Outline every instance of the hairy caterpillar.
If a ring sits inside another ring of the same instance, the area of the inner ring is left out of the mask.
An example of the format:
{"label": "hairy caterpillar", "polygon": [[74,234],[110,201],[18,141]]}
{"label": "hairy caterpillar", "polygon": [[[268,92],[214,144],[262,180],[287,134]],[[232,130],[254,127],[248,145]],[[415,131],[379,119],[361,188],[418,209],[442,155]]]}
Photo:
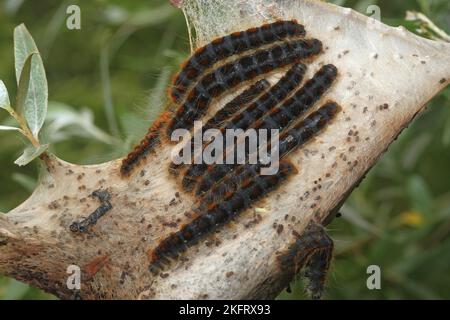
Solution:
{"label": "hairy caterpillar", "polygon": [[326,276],[328,270],[331,262],[333,249],[334,245],[332,240],[326,233],[322,226],[312,222],[306,227],[304,234],[300,235],[294,232],[295,239],[285,252],[278,256],[278,261],[280,266],[283,271],[294,275],[299,273],[300,269],[306,268],[305,276],[310,280],[306,289],[310,292],[313,299],[320,299],[323,292]]}
{"label": "hairy caterpillar", "polygon": [[73,222],[69,227],[72,232],[86,232],[90,226],[95,225],[100,218],[108,211],[113,208],[110,201],[111,196],[107,190],[96,190],[90,195],[99,199],[101,203],[99,207],[86,218],[78,222]]}
{"label": "hairy caterpillar", "polygon": [[[331,65],[325,65],[292,96],[285,101],[280,107],[275,107],[280,100],[274,92],[288,92],[285,86],[295,80],[301,83],[301,78],[291,79],[290,72],[294,75],[299,75],[304,73],[306,67],[300,65],[297,71],[302,70],[302,73],[296,73],[294,67],[266,94],[248,108],[243,111],[232,119],[223,129],[228,128],[241,128],[245,129],[251,127],[257,129],[278,129],[281,131],[287,127],[296,119],[304,113],[318,101],[326,90],[330,87],[337,75],[337,70],[335,66]],[[183,187],[187,190],[191,190],[196,182],[201,181],[200,185],[197,189],[197,195],[208,189],[213,183],[222,177],[234,167],[233,165],[223,165],[214,167],[215,172],[203,178],[200,177],[207,171],[208,166],[204,164],[193,164],[187,171],[183,180]],[[295,87],[290,88],[292,91]]]}
{"label": "hairy caterpillar", "polygon": [[[223,122],[243,108],[260,95],[265,90],[270,87],[270,83],[267,80],[263,79],[258,81],[233,99],[229,102],[212,117],[203,127],[203,134],[206,130],[220,127]],[[170,169],[174,174],[181,165],[177,165],[171,162]],[[192,138],[190,142],[192,149],[194,146],[194,138]]]}
{"label": "hairy caterpillar", "polygon": [[[229,129],[258,129],[266,130],[277,129],[281,132],[278,144],[264,143],[279,150],[278,171],[269,175],[261,174],[262,163],[250,164],[192,164],[186,170],[182,180],[182,188],[186,191],[196,188],[197,204],[188,215],[191,220],[172,233],[163,237],[161,241],[147,251],[150,262],[149,271],[157,273],[188,248],[250,208],[259,200],[280,186],[288,177],[298,172],[287,158],[288,154],[308,142],[326,127],[341,109],[337,103],[330,101],[307,114],[333,84],[338,72],[335,66],[330,64],[322,66],[311,79],[302,84],[307,67],[303,62],[322,53],[322,42],[316,39],[301,39],[305,34],[303,27],[294,21],[276,23],[235,33],[218,39],[198,50],[184,65],[181,71],[175,76],[171,94],[178,110],[165,112],[152,126],[142,142],[123,160],[121,171],[123,175],[130,172],[143,157],[161,143],[161,133],[170,136],[177,129],[190,129],[195,121],[203,117],[214,99],[244,84],[249,86],[213,115],[201,130],[201,134],[210,129],[219,129],[220,134]],[[311,290],[317,292],[321,290],[324,266],[322,252],[307,260],[312,271]],[[272,86],[261,76],[290,65],[289,70]],[[170,164],[170,168],[174,174],[181,165]],[[187,145],[192,146],[196,139],[191,139]],[[203,147],[207,147],[209,143],[203,143]],[[257,148],[261,147],[259,138]]]}
{"label": "hairy caterpillar", "polygon": [[243,211],[248,208],[256,201],[273,190],[278,186],[290,175],[296,172],[295,166],[285,161],[280,163],[280,169],[276,175],[258,176],[246,181],[243,185],[220,202],[216,203],[210,208],[203,213],[197,216],[194,220],[160,242],[156,248],[149,251],[150,261],[150,271],[155,273],[166,264],[170,263],[169,258],[175,258],[189,246],[196,243],[200,239],[210,233],[218,227],[224,224]]}
{"label": "hairy caterpillar", "polygon": [[167,124],[171,117],[170,112],[164,112],[152,125],[149,129],[147,134],[141,141],[138,146],[135,147],[133,151],[128,154],[127,157],[122,160],[122,164],[120,170],[121,174],[125,175],[131,172],[134,167],[138,164],[140,160],[146,156],[150,151],[154,149],[159,142],[162,128]]}
{"label": "hairy caterpillar", "polygon": [[[316,134],[326,126],[334,117],[340,108],[335,102],[329,102],[314,112],[309,115],[302,121],[286,132],[281,135],[278,148],[279,148],[279,155],[281,159],[296,148],[307,142]],[[234,165],[223,164],[210,167],[209,171],[203,176],[198,185],[196,193],[197,195],[202,194],[209,190],[212,186],[233,170]]]}
{"label": "hairy caterpillar", "polygon": [[[302,81],[306,68],[305,64],[298,64],[291,67],[285,75],[272,87],[264,94],[239,113],[234,116],[229,122],[222,127],[222,131],[234,128],[247,129],[249,124],[257,121],[262,114],[284,100]],[[206,164],[193,164],[187,171],[183,179],[182,185],[185,190],[190,190],[201,175],[205,172],[208,167]]]}
{"label": "hairy caterpillar", "polygon": [[182,101],[190,86],[195,83],[204,71],[212,66],[216,63],[230,56],[240,54],[253,49],[260,48],[261,46],[288,39],[294,37],[300,37],[305,36],[305,31],[303,26],[299,24],[294,20],[289,21],[279,21],[256,28],[251,28],[245,31],[237,32],[214,40],[210,43],[198,49],[184,64],[180,72],[174,77],[173,84],[170,94],[174,102],[179,103]]}
{"label": "hairy caterpillar", "polygon": [[167,133],[169,137],[173,131],[179,128],[188,129],[192,127],[194,121],[203,116],[211,103],[212,99],[237,86],[245,82],[278,69],[300,61],[306,58],[314,56],[320,53],[322,49],[322,45],[320,41],[316,39],[303,40],[303,39],[275,45],[266,49],[262,49],[219,67],[205,75],[201,79],[194,88],[192,88],[183,104],[179,106],[168,128]]}

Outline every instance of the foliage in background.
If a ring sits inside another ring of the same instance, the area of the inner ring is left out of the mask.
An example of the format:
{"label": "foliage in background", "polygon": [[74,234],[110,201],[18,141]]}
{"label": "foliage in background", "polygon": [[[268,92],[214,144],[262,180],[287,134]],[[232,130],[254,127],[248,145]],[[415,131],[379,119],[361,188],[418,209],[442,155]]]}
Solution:
{"label": "foliage in background", "polygon": [[[76,163],[98,163],[122,156],[140,139],[164,102],[166,87],[171,75],[189,53],[189,45],[182,13],[169,6],[167,0],[127,0],[32,1],[6,0],[0,4],[0,77],[8,89],[10,97],[17,96],[12,38],[15,27],[24,22],[33,35],[43,60],[48,80],[49,100],[47,117],[40,136],[41,140],[51,144],[50,151],[65,160]],[[351,197],[342,210],[343,217],[334,221],[329,227],[337,248],[335,260],[330,274],[326,298],[381,299],[391,298],[404,299],[450,298],[450,162],[450,88],[431,102],[430,109],[405,131]],[[38,172],[37,163],[18,168],[13,162],[23,151],[25,140],[14,132],[0,131],[0,138],[0,182],[0,211],[5,212],[15,207],[28,197],[34,187]],[[416,21],[405,21],[406,11],[421,12],[448,34],[450,30],[450,2],[446,0],[406,0],[402,1],[372,0],[334,0],[337,4],[351,7],[365,14],[370,5],[380,5],[382,21],[394,26],[402,24],[415,31],[420,28]],[[51,296],[14,280],[0,277],[0,299],[47,299]],[[379,265],[382,270],[382,290],[369,291],[366,286],[366,267],[372,264]],[[81,30],[69,30],[65,27],[66,7],[77,3],[81,8]],[[282,293],[280,298],[287,299],[305,298],[301,281],[292,285],[292,294]],[[0,116],[0,126],[14,125],[5,111]]]}

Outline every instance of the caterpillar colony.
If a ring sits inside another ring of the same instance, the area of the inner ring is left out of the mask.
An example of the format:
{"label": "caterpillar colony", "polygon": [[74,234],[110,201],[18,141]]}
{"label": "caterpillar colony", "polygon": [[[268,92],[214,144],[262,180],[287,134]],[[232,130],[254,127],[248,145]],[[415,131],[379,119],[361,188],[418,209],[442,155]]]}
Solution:
{"label": "caterpillar colony", "polygon": [[[337,68],[331,64],[322,65],[310,79],[304,79],[308,66],[324,49],[320,40],[307,37],[306,29],[295,20],[276,22],[234,33],[216,39],[195,51],[174,77],[169,92],[170,105],[151,126],[147,134],[136,148],[123,160],[120,170],[122,176],[127,177],[143,162],[149,152],[156,152],[159,145],[177,129],[191,130],[195,121],[204,118],[211,104],[219,97],[242,88],[242,92],[206,120],[202,130],[216,129],[223,133],[228,129],[279,129],[279,144],[270,148],[279,148],[278,172],[271,175],[261,175],[262,163],[226,164],[170,164],[167,168],[175,179],[180,179],[183,191],[199,198],[190,215],[191,220],[160,240],[158,244],[148,249],[150,273],[158,274],[190,248],[241,215],[258,201],[275,190],[293,175],[305,168],[296,168],[289,159],[290,152],[302,147],[328,127],[342,108],[334,101],[322,101],[327,90],[332,87],[339,75]],[[320,298],[331,258],[332,242],[325,234],[322,226],[312,224],[304,236],[298,236],[287,252],[279,256],[280,268],[297,273],[304,266],[310,281],[308,288],[313,298]],[[284,75],[273,85],[267,80],[272,73],[285,71]],[[224,155],[235,151],[224,148]],[[202,148],[206,148],[209,143],[203,143]]]}

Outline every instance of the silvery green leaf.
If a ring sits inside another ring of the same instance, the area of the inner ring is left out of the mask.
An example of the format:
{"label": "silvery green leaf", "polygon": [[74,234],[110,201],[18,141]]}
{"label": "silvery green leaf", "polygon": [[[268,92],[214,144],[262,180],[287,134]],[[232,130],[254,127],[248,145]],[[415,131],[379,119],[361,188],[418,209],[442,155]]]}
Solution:
{"label": "silvery green leaf", "polygon": [[26,60],[29,55],[34,52],[38,52],[36,45],[31,35],[23,23],[14,29],[14,47],[15,67],[16,77],[17,83],[19,83],[20,75]]}
{"label": "silvery green leaf", "polygon": [[38,157],[48,149],[49,145],[50,144],[44,144],[46,145],[41,145],[38,147],[30,146],[25,149],[23,153],[14,163],[20,166],[22,166],[26,165],[36,158]]}
{"label": "silvery green leaf", "polygon": [[25,71],[27,59],[33,53],[30,63],[30,67],[27,94],[23,101],[23,116],[26,120],[30,130],[36,138],[44,122],[47,110],[48,100],[48,86],[42,59],[31,35],[23,24],[14,29],[14,46],[15,60],[16,78],[20,89],[20,81],[22,76],[22,72]]}
{"label": "silvery green leaf", "polygon": [[3,81],[0,80],[0,108],[6,109],[7,110],[11,110],[9,97],[8,92],[5,85],[4,85]]}
{"label": "silvery green leaf", "polygon": [[24,64],[20,75],[17,93],[16,102],[16,110],[18,114],[23,118],[26,106],[26,102],[29,90],[30,85],[31,67],[33,56],[37,53],[31,53],[26,59]]}

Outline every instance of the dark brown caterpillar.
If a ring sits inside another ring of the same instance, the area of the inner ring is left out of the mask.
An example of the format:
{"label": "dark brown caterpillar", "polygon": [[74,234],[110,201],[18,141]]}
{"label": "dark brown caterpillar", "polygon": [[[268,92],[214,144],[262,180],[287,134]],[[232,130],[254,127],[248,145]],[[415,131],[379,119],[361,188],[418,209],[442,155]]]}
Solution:
{"label": "dark brown caterpillar", "polygon": [[278,173],[274,175],[258,176],[251,180],[247,180],[240,188],[223,199],[223,201],[216,203],[205,212],[199,215],[190,223],[182,227],[179,231],[172,234],[160,242],[157,247],[149,251],[150,263],[149,271],[156,273],[166,264],[170,263],[169,258],[175,258],[189,246],[195,244],[202,238],[209,234],[220,226],[228,222],[243,211],[249,208],[253,203],[273,190],[291,175],[296,172],[295,167],[287,161],[281,161]]}
{"label": "dark brown caterpillar", "polygon": [[265,90],[270,87],[270,83],[267,80],[263,79],[258,81],[253,85],[244,91],[234,99],[228,103],[221,109],[203,126],[203,130],[205,131],[212,128],[219,128],[222,123],[227,119],[241,110],[245,108],[246,105],[254,100]]}
{"label": "dark brown caterpillar", "polygon": [[314,56],[320,53],[322,49],[322,45],[320,41],[316,39],[298,40],[273,46],[269,48],[260,50],[219,67],[211,72],[205,75],[190,92],[184,102],[178,109],[170,124],[167,132],[169,137],[173,131],[179,128],[190,129],[195,121],[204,115],[211,102],[212,99],[237,86],[242,83],[264,74],[291,64],[297,63],[303,59]]}
{"label": "dark brown caterpillar", "polygon": [[[166,238],[154,249],[149,251],[150,261],[150,271],[157,273],[164,265],[170,263],[170,258],[177,258],[180,253],[185,251],[187,247],[196,243],[203,237],[229,221],[241,212],[252,206],[254,202],[266,195],[285,180],[288,176],[296,172],[295,166],[282,159],[279,164],[279,171],[274,175],[262,175],[258,174],[259,164],[242,166],[226,179],[222,180],[222,186],[216,186],[212,188],[211,193],[201,200],[201,204],[195,212],[197,216],[194,220]],[[309,140],[331,120],[341,108],[335,103],[331,101],[313,113],[283,135],[280,144],[280,156],[284,156],[294,149]]]}
{"label": "dark brown caterpillar", "polygon": [[[253,123],[258,120],[260,116],[280,103],[294,91],[297,86],[301,83],[307,67],[303,64],[299,64],[293,66],[279,81],[264,94],[242,111],[233,117],[231,121],[222,127],[222,132],[227,129],[234,129],[238,128],[244,130],[248,128],[249,124]],[[182,181],[182,185],[185,190],[191,190],[198,179],[207,170],[208,166],[205,164],[193,164],[187,171]]]}
{"label": "dark brown caterpillar", "polygon": [[167,111],[161,114],[158,119],[157,118],[149,129],[147,134],[141,141],[138,146],[135,147],[133,151],[128,154],[127,157],[122,160],[122,164],[120,170],[121,174],[124,175],[129,174],[132,170],[139,162],[143,158],[160,142],[160,137],[162,128],[166,125],[171,118],[171,113]]}
{"label": "dark brown caterpillar", "polygon": [[[224,121],[237,112],[242,109],[261,94],[265,90],[269,88],[270,84],[267,80],[263,79],[258,81],[233,99],[229,102],[212,117],[203,127],[203,133],[209,129],[218,128]],[[177,169],[182,165],[177,165],[171,162],[170,169],[172,173],[176,173],[176,169]],[[192,150],[194,147],[194,138],[192,138],[190,142]]]}
{"label": "dark brown caterpillar", "polygon": [[307,227],[302,235],[295,233],[295,241],[289,247],[286,252],[279,256],[278,259],[281,269],[285,272],[291,275],[295,275],[299,273],[302,268],[306,268],[305,276],[309,279],[307,289],[310,293],[313,299],[320,299],[323,292],[327,272],[331,262],[333,249],[334,245],[332,240],[326,233],[323,227],[313,222],[311,222]]}
{"label": "dark brown caterpillar", "polygon": [[216,184],[206,193],[199,199],[199,205],[196,211],[200,213],[204,210],[209,207],[213,207],[217,203],[221,201],[240,188],[242,185],[247,183],[246,181],[251,180],[260,175],[261,164],[255,164],[251,165],[242,165],[236,168],[232,175],[227,175],[220,183]]}
{"label": "dark brown caterpillar", "polygon": [[[188,248],[255,205],[256,201],[266,196],[298,171],[286,158],[289,153],[308,142],[330,123],[341,108],[335,103],[330,101],[309,115],[305,115],[323,96],[337,77],[337,69],[332,65],[325,65],[301,87],[307,66],[299,62],[310,61],[322,51],[322,43],[316,39],[304,39],[305,30],[294,21],[283,21],[251,29],[220,38],[200,49],[187,61],[174,80],[171,96],[175,104],[153,124],[145,138],[122,162],[121,175],[129,174],[146,155],[161,143],[161,134],[170,137],[175,129],[190,129],[195,121],[204,116],[214,99],[246,85],[250,86],[209,119],[202,130],[219,129],[222,134],[228,129],[278,129],[280,133],[280,143],[269,143],[271,150],[278,148],[280,160],[274,160],[271,165],[280,165],[276,174],[262,175],[263,164],[225,165],[190,165],[182,181],[184,191],[196,186],[197,204],[190,213],[191,220],[175,232],[164,236],[158,244],[147,251],[150,262],[149,270],[156,274]],[[327,267],[328,252],[310,243],[306,245],[301,238],[297,240],[280,260],[282,266],[299,261],[307,266],[311,282],[309,288],[316,296],[320,296]],[[107,198],[99,208],[86,219],[71,225],[72,231],[82,231],[98,220],[111,206]],[[279,72],[287,66],[291,67],[276,85],[269,88],[269,82],[262,77],[275,70]],[[299,251],[301,246],[310,252],[298,260],[294,251]],[[312,235],[308,239],[317,240]],[[178,166],[171,165],[172,170]],[[172,107],[179,108],[174,112]]]}
{"label": "dark brown caterpillar", "polygon": [[[291,97],[284,102],[280,107],[275,108],[278,99],[271,100],[270,91],[259,100],[254,103],[248,108],[233,118],[228,124],[224,126],[223,130],[240,128],[244,130],[250,127],[257,129],[278,129],[281,131],[303,114],[319,100],[327,89],[329,89],[331,85],[337,76],[337,68],[333,65],[325,65],[301,88]],[[197,164],[191,166],[187,171],[183,180],[183,187],[189,191],[205,172],[208,167],[206,164]],[[225,173],[230,171],[234,167],[231,165],[223,165],[215,167],[216,170],[221,170]],[[209,186],[207,178],[204,188],[208,188]],[[222,177],[217,174],[216,179]],[[271,89],[276,90],[276,85]],[[286,76],[288,79],[289,71]],[[266,96],[270,98],[265,100]],[[280,80],[279,85],[283,82]],[[271,112],[264,116],[267,112]]]}
{"label": "dark brown caterpillar", "polygon": [[265,45],[295,37],[301,37],[305,36],[305,30],[303,26],[299,24],[295,19],[290,21],[279,21],[256,28],[251,28],[245,31],[237,32],[231,34],[214,40],[210,43],[198,49],[184,64],[180,72],[174,77],[173,84],[170,94],[174,103],[180,103],[191,86],[199,79],[206,69],[210,68],[216,63],[231,56],[243,53],[250,50],[259,48]]}
{"label": "dark brown caterpillar", "polygon": [[[279,157],[282,158],[288,154],[291,151],[307,142],[316,134],[326,126],[335,116],[339,112],[340,108],[335,102],[329,102],[308,116],[302,121],[286,132],[281,135],[279,142]],[[205,193],[215,184],[232,171],[236,165],[224,164],[212,167],[205,174],[199,183],[196,193],[198,195]]]}
{"label": "dark brown caterpillar", "polygon": [[335,66],[330,64],[324,66],[291,97],[284,102],[280,107],[272,110],[251,128],[260,129],[278,129],[281,131],[289,126],[293,121],[301,116],[309,109],[323,96],[324,92],[330,88],[337,75],[337,70]]}
{"label": "dark brown caterpillar", "polygon": [[336,115],[342,108],[335,102],[328,102],[316,111],[312,113],[301,122],[282,135],[279,144],[279,152],[281,158],[296,148],[302,145],[313,137],[327,125]]}
{"label": "dark brown caterpillar", "polygon": [[[315,74],[313,78],[307,81],[303,87],[298,90],[295,94],[284,102],[280,107],[276,108],[268,106],[264,108],[255,108],[256,112],[250,116],[234,117],[225,128],[241,128],[246,129],[258,119],[252,119],[252,117],[267,113],[268,109],[272,111],[268,114],[251,127],[255,129],[279,129],[281,132],[297,119],[316,103],[329,88],[337,76],[337,70],[335,66],[331,65],[325,65]],[[182,185],[189,191],[197,181],[202,181],[197,189],[197,195],[210,188],[210,184],[221,179],[226,174],[236,166],[228,164],[211,167],[215,172],[208,175],[202,179],[198,178],[206,172],[208,166],[203,164],[194,165],[187,171]],[[253,112],[246,110],[240,114]]]}
{"label": "dark brown caterpillar", "polygon": [[108,211],[113,208],[110,201],[111,196],[107,190],[95,190],[91,195],[91,196],[99,199],[101,204],[99,207],[86,218],[81,221],[77,222],[73,222],[69,227],[72,232],[80,232],[82,233],[87,231],[90,226],[95,225],[100,218]]}

